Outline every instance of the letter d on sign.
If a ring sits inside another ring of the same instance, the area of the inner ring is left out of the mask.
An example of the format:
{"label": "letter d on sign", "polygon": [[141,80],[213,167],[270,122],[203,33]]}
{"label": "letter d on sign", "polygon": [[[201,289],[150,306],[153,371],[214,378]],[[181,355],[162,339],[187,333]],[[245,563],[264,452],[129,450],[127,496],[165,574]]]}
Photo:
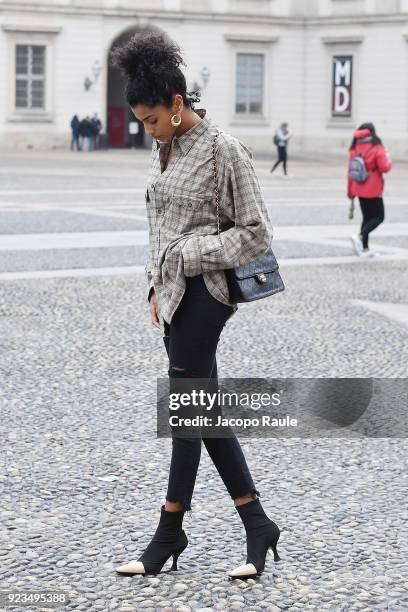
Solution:
{"label": "letter d on sign", "polygon": [[344,113],[349,108],[350,102],[350,97],[349,92],[345,86],[339,86],[335,88],[334,110],[336,114]]}

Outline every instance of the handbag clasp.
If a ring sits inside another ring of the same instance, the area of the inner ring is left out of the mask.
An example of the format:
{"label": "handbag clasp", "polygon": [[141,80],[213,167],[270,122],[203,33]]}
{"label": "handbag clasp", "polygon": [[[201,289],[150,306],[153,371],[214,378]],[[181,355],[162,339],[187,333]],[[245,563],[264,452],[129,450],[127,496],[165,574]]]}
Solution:
{"label": "handbag clasp", "polygon": [[265,274],[263,273],[259,273],[261,274],[256,274],[256,276],[257,280],[261,283],[265,283],[267,280],[267,278]]}

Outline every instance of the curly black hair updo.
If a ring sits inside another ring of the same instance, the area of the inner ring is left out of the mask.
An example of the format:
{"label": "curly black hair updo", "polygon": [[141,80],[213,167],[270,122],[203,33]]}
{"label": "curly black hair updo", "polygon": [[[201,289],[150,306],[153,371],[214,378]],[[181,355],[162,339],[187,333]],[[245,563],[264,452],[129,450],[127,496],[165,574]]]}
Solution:
{"label": "curly black hair updo", "polygon": [[165,34],[161,32],[154,32],[147,30],[135,34],[125,45],[114,48],[111,53],[112,64],[120,69],[126,78],[125,97],[131,107],[141,104],[151,107],[162,104],[170,108],[173,102],[173,94],[180,94],[183,98],[183,102],[187,107],[194,108],[194,103],[200,100],[196,92],[188,93],[185,77],[179,66],[186,65],[182,57],[180,47]]}

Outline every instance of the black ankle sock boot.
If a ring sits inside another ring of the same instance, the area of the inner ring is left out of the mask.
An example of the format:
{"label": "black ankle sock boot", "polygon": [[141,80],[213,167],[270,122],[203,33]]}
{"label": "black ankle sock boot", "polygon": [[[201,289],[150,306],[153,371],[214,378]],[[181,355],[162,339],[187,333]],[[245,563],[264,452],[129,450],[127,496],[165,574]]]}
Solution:
{"label": "black ankle sock boot", "polygon": [[173,512],[166,511],[162,504],[160,520],[155,533],[151,541],[143,553],[137,560],[143,563],[145,569],[145,573],[158,573],[172,554],[173,560],[172,570],[177,570],[177,561],[178,557],[188,544],[188,539],[182,527],[182,524],[185,512],[184,510]]}
{"label": "black ankle sock boot", "polygon": [[280,534],[280,529],[266,514],[258,497],[250,502],[237,506],[236,509],[244,525],[247,538],[247,564],[252,563],[255,567],[258,575],[262,574],[265,564],[266,555],[269,548],[273,549],[275,562],[280,560],[276,547]]}

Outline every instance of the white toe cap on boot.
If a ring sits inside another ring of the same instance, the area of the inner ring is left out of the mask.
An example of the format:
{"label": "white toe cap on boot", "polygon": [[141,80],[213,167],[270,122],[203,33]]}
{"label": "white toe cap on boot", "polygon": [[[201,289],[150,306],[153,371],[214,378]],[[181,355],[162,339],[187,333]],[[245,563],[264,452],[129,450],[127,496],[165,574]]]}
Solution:
{"label": "white toe cap on boot", "polygon": [[134,561],[129,562],[129,563],[119,567],[115,568],[117,572],[122,573],[126,573],[141,574],[145,573],[145,569],[143,564],[142,562]]}
{"label": "white toe cap on boot", "polygon": [[256,567],[251,563],[249,564],[242,565],[229,572],[229,576],[234,577],[247,576],[252,575],[256,575],[257,573]]}

